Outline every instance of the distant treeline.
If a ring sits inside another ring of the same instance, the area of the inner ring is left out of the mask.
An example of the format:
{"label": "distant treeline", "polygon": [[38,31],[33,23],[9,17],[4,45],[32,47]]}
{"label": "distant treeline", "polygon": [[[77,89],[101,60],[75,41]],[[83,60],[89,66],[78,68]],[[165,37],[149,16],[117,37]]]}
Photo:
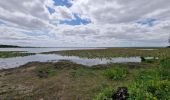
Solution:
{"label": "distant treeline", "polygon": [[0,45],[0,48],[17,48],[21,46],[8,45]]}

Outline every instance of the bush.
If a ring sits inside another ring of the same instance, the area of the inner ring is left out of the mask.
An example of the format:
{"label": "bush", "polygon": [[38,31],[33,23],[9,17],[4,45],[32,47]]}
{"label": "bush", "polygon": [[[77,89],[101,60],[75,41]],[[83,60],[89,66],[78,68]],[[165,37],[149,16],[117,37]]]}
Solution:
{"label": "bush", "polygon": [[170,100],[170,81],[164,80],[166,81],[156,81],[152,80],[150,81],[146,81],[145,84],[141,83],[135,82],[130,86],[129,87],[129,99],[132,100],[143,100],[143,98],[146,98],[146,100]]}
{"label": "bush", "polygon": [[161,67],[166,68],[170,68],[170,58],[165,58],[167,59],[163,59],[160,61]]}
{"label": "bush", "polygon": [[129,96],[127,87],[117,87],[119,88],[115,91],[111,89],[113,88],[109,87],[108,89],[108,87],[104,89],[103,88],[101,92],[96,95],[93,99],[94,100],[127,100]]}
{"label": "bush", "polygon": [[166,69],[161,69],[159,72],[161,80],[169,80],[170,82],[170,70]]}
{"label": "bush", "polygon": [[161,81],[156,84],[153,84],[152,88],[153,86],[155,89],[155,91],[154,92],[150,91],[147,92],[150,92],[158,98],[158,99],[162,100],[165,99],[163,100],[167,99],[165,100],[170,100],[170,81],[164,80],[166,81]]}
{"label": "bush", "polygon": [[162,80],[161,75],[160,77],[159,71],[155,70],[151,70],[153,71],[143,71],[139,73],[136,77],[135,81],[130,85],[128,89],[129,89],[129,95],[130,93],[129,99],[132,100],[136,99],[139,100],[143,100],[143,98],[145,98],[151,100],[170,100],[170,81],[166,80]]}
{"label": "bush", "polygon": [[122,79],[126,77],[128,72],[127,68],[119,67],[114,68],[107,69],[104,71],[104,75],[110,79],[114,80],[118,80]]}
{"label": "bush", "polygon": [[101,92],[96,95],[93,99],[94,100],[112,100],[111,96],[112,98],[113,89],[109,87],[109,88],[102,89]]}

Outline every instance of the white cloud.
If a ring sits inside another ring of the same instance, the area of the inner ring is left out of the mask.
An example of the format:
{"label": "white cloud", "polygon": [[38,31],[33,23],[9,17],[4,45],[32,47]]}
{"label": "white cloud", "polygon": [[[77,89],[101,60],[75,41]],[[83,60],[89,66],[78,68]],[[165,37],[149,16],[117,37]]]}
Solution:
{"label": "white cloud", "polygon": [[50,16],[51,20],[59,20],[57,21],[62,20],[69,20],[74,19],[74,17],[73,13],[69,10],[70,9],[64,6],[56,6],[52,8],[55,9],[55,12]]}
{"label": "white cloud", "polygon": [[[92,19],[93,22],[98,23],[106,24],[111,23],[111,24],[120,23],[131,22],[139,19],[142,18],[151,13],[158,12],[160,16],[162,14],[160,10],[164,9],[165,10],[170,9],[169,6],[170,2],[168,2],[165,0],[154,0],[154,2],[150,0],[133,0],[129,1],[121,0],[96,0],[98,1],[92,0],[74,0],[74,1],[73,5],[71,9],[76,12],[82,14],[82,16],[85,16],[91,19]],[[154,16],[149,16],[152,17]],[[155,17],[157,17],[156,15]]]}
{"label": "white cloud", "polygon": [[[170,3],[166,0],[153,0],[155,1],[147,0],[133,0],[129,1],[123,0],[69,0],[73,4],[69,8],[65,6],[55,6],[53,0],[3,0],[0,4],[0,43],[4,43],[24,45],[26,43],[35,46],[41,44],[41,46],[64,46],[83,46],[163,46],[167,45],[167,39],[170,34],[170,6],[169,8]],[[75,14],[79,15],[82,19],[86,19],[91,20],[91,23],[86,25],[74,25],[58,24],[62,20],[69,20],[76,19],[74,15]],[[156,23],[152,26],[147,25],[147,23],[143,24],[135,23],[138,21],[148,19],[146,18],[156,19]],[[55,10],[55,12],[51,14],[48,11],[47,6]],[[5,23],[2,26],[1,22]],[[9,42],[13,40],[15,42]]]}

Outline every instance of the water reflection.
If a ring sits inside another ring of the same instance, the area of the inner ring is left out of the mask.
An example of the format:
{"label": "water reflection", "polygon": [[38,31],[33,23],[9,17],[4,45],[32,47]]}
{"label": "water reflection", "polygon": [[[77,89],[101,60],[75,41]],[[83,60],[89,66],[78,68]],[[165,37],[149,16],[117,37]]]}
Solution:
{"label": "water reflection", "polygon": [[35,61],[42,62],[56,62],[60,60],[69,60],[78,64],[86,65],[89,66],[101,64],[114,63],[119,63],[136,62],[141,62],[141,58],[139,57],[132,57],[124,58],[120,57],[109,59],[102,59],[96,58],[94,59],[82,58],[74,56],[62,56],[54,54],[38,54],[36,55],[27,56],[23,57],[7,58],[3,59],[5,58],[0,58],[0,69],[5,69],[18,67],[25,64],[29,62],[37,62]]}
{"label": "water reflection", "polygon": [[77,47],[73,48],[69,47],[71,48],[66,47],[68,48],[0,48],[0,51],[26,51],[30,53],[38,53],[45,52],[56,51],[69,50],[76,50],[89,49],[105,49],[103,48],[80,48],[78,47],[76,48]]}

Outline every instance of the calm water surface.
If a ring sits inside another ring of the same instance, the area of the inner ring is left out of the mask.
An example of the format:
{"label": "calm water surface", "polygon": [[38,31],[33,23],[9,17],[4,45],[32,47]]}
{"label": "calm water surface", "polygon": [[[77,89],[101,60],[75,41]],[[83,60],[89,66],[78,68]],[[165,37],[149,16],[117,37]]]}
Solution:
{"label": "calm water surface", "polygon": [[26,51],[30,53],[37,53],[46,52],[55,51],[68,50],[76,50],[89,49],[104,49],[102,48],[80,48],[76,47],[78,48],[0,48],[0,51]]}
{"label": "calm water surface", "polygon": [[[63,56],[55,54],[35,54],[37,55],[33,55],[21,57],[5,58],[0,58],[0,69],[6,69],[18,67],[25,64],[29,62],[56,62],[60,60],[68,60],[76,63],[79,64],[90,66],[101,64],[114,63],[120,63],[137,62],[141,62],[141,58],[139,57],[130,57],[126,58],[120,57],[109,59],[102,58],[104,59],[97,58],[91,59],[86,58],[82,58],[75,56]],[[10,48],[6,48],[4,49],[0,49],[0,51],[25,51],[37,53],[44,52],[54,51],[67,50],[89,49],[93,49],[91,48],[16,48],[12,49]]]}

